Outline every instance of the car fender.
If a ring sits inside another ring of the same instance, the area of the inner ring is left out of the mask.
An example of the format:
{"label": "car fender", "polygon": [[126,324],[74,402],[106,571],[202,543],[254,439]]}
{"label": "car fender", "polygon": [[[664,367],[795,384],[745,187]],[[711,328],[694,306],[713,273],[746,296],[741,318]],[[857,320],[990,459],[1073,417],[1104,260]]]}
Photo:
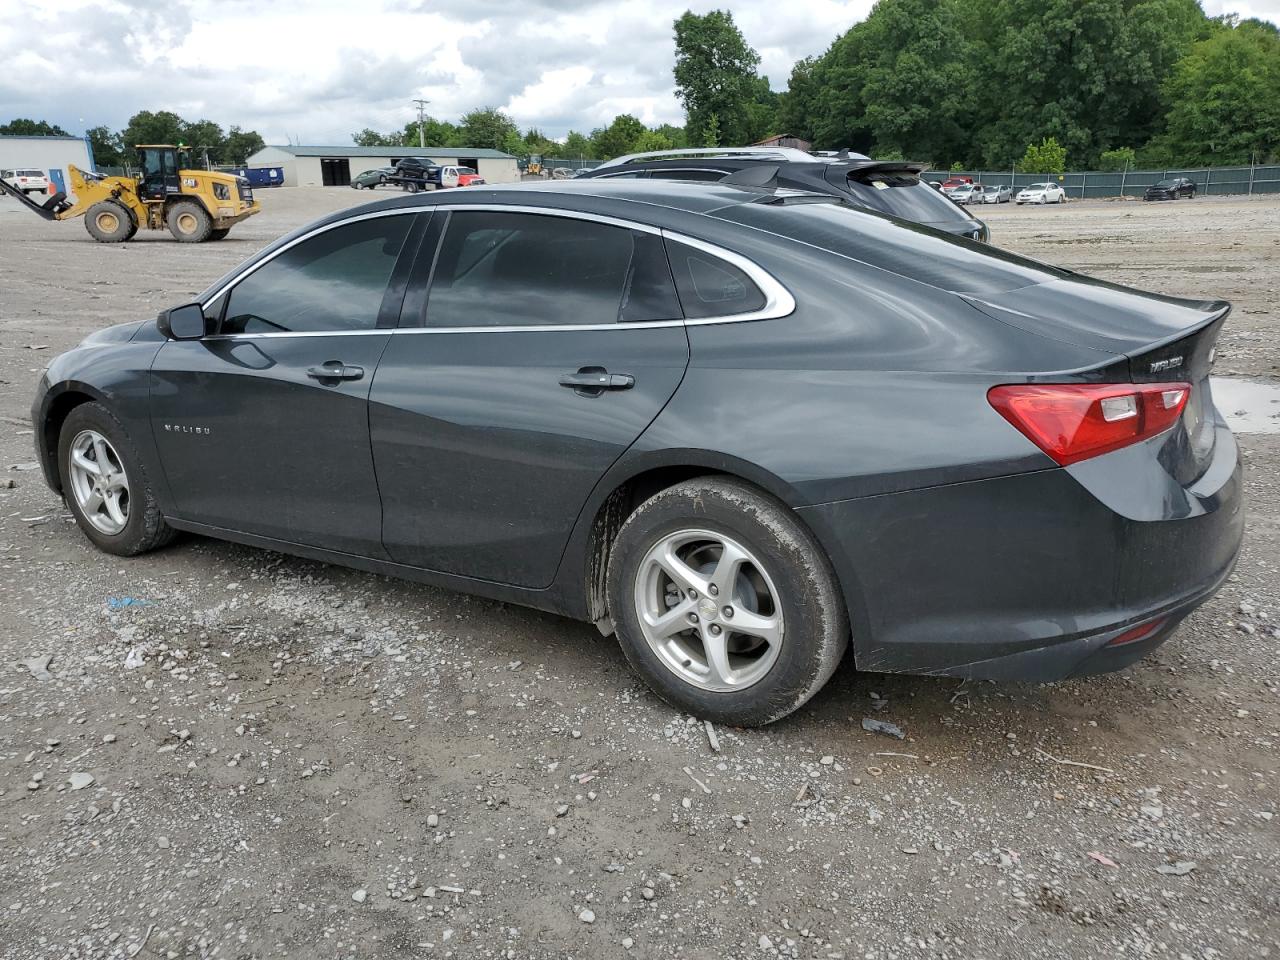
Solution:
{"label": "car fender", "polygon": [[154,492],[164,514],[172,511],[172,500],[161,469],[150,416],[151,365],[165,341],[134,340],[83,345],[56,358],[46,373],[32,411],[38,455],[47,481],[55,491],[60,491],[60,480],[56,462],[57,436],[50,418],[59,419],[67,408],[64,397],[79,395],[102,404],[121,422],[155,487]]}

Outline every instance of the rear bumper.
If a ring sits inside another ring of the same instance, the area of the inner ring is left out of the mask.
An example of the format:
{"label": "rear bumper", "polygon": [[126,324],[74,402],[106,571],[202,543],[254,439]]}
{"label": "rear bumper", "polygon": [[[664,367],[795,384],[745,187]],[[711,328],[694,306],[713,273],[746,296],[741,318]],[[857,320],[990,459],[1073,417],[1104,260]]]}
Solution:
{"label": "rear bumper", "polygon": [[[1179,509],[1178,518],[1131,519],[1105,503],[1066,469],[1057,469],[801,508],[800,512],[831,555],[850,606],[856,664],[863,670],[1011,680],[1045,681],[1123,668],[1166,639],[1186,616],[1219,588],[1235,564],[1243,533],[1242,477],[1237,448],[1230,440],[1223,445],[1215,489],[1195,491],[1199,510]],[[1108,648],[1110,640],[1157,618],[1164,618],[1158,629],[1134,643]]]}

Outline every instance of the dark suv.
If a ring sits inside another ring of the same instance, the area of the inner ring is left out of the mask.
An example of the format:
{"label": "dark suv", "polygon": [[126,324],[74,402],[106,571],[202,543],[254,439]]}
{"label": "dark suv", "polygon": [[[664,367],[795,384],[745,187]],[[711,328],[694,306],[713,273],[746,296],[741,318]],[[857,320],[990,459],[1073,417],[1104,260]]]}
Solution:
{"label": "dark suv", "polygon": [[926,165],[899,161],[877,161],[856,153],[823,158],[790,148],[702,148],[631,154],[605,162],[582,176],[593,178],[646,178],[714,182],[753,168],[776,167],[776,187],[836,195],[860,207],[902,218],[953,234],[984,241],[990,240],[986,225],[919,179]]}

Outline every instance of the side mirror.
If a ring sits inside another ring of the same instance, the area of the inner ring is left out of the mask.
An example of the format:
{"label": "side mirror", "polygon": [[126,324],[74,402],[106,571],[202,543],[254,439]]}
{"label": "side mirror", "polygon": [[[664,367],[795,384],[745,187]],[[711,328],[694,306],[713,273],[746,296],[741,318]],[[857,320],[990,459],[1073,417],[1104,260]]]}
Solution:
{"label": "side mirror", "polygon": [[201,304],[191,303],[165,310],[157,317],[157,328],[167,338],[177,340],[193,340],[203,338],[206,333],[206,322]]}

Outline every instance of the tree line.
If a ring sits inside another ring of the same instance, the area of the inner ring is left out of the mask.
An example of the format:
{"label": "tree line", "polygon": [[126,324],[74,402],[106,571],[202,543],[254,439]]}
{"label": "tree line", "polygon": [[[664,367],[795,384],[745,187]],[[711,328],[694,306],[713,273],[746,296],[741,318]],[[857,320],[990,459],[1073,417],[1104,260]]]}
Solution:
{"label": "tree line", "polygon": [[[171,111],[140,111],[132,116],[123,130],[113,131],[103,124],[84,131],[90,143],[95,163],[99,166],[122,166],[136,162],[133,151],[137,144],[181,144],[190,148],[193,156],[202,164],[206,156],[211,165],[241,165],[252,154],[264,146],[264,139],[255,131],[246,131],[235,125],[224,131],[217,123],[207,120],[187,121]],[[41,136],[70,136],[68,132],[59,126],[46,121],[18,118],[0,126],[0,135]]]}
{"label": "tree line", "polygon": [[[750,145],[777,133],[798,136],[820,149],[846,148],[881,158],[925,161],[937,168],[1020,168],[1029,172],[1099,169],[1269,163],[1280,159],[1280,30],[1266,21],[1207,16],[1197,0],[879,0],[867,18],[833,40],[827,51],[794,64],[785,92],[776,93],[758,70],[760,59],[727,11],[686,12],[673,23],[675,91],[685,110],[685,124],[650,127],[627,113],[589,132],[571,131],[559,142],[533,127],[522,132],[510,116],[494,106],[471,110],[457,124],[429,117],[385,133],[366,128],[351,135],[356,145],[433,148],[490,147],[521,156],[609,159],[625,153],[701,146]],[[117,165],[136,142],[185,142],[215,163],[241,163],[264,144],[259,134],[202,120],[189,122],[170,112],[142,111],[115,134],[103,126],[87,131],[98,164]],[[16,120],[0,128],[0,133],[65,133],[44,121]]]}
{"label": "tree line", "polygon": [[876,156],[926,160],[940,166],[1001,169],[1027,157],[1030,145],[1049,147],[1056,161],[1080,169],[1244,164],[1274,160],[1280,147],[1280,31],[1270,23],[1231,16],[1209,18],[1196,0],[880,0],[866,19],[838,37],[823,54],[796,63],[774,120],[774,128],[812,140],[817,148],[847,147]]}

